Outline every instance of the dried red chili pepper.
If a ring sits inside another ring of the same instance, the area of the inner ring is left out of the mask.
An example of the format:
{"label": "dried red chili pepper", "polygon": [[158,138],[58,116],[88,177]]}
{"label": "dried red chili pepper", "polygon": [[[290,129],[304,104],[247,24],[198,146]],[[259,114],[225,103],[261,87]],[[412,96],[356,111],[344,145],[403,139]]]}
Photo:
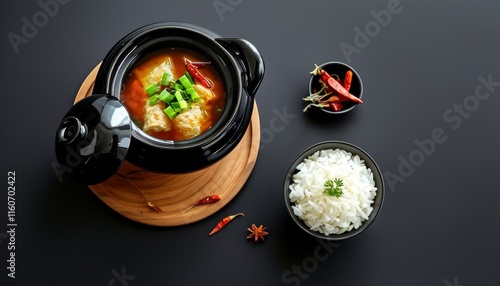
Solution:
{"label": "dried red chili pepper", "polygon": [[337,112],[338,111],[342,110],[344,107],[342,103],[348,100],[345,97],[337,95],[332,95],[327,98],[328,99],[320,100],[318,101],[319,105],[330,109]]}
{"label": "dried red chili pepper", "polygon": [[341,83],[340,83],[332,77],[326,72],[326,71],[322,70],[320,72],[321,80],[328,86],[332,89],[340,94],[340,95],[345,97],[357,103],[363,103],[362,100],[357,97],[353,95],[343,87]]}
{"label": "dried red chili pepper", "polygon": [[333,102],[329,104],[331,109],[334,111],[339,111],[343,109],[343,107],[342,103],[338,102]]}
{"label": "dried red chili pepper", "polygon": [[183,213],[187,211],[196,206],[203,205],[207,204],[214,203],[221,200],[223,196],[219,195],[211,195],[213,196],[208,196],[196,202],[188,208],[181,213]]}
{"label": "dried red chili pepper", "polygon": [[[118,173],[117,174],[125,179],[124,181],[128,182],[131,185],[141,193],[144,199],[149,207],[154,210],[158,213],[163,213],[163,211],[160,207],[156,205],[152,202],[147,200],[146,196],[143,191],[139,188],[131,181],[126,178],[128,177]],[[131,174],[133,173],[129,173],[129,175]],[[142,212],[141,210],[141,214],[142,216]]]}
{"label": "dried red chili pepper", "polygon": [[194,78],[198,81],[205,87],[207,88],[211,88],[212,87],[212,83],[198,71],[197,67],[190,62],[192,61],[186,60],[185,62],[186,68],[193,78]]}
{"label": "dried red chili pepper", "polygon": [[149,202],[148,201],[148,206],[154,210],[159,213],[163,213],[163,210],[159,207],[154,204],[155,203]]}
{"label": "dried red chili pepper", "polygon": [[342,96],[336,95],[332,95],[325,99],[318,100],[319,103],[337,103],[341,102],[348,101],[348,99]]}
{"label": "dried red chili pepper", "polygon": [[353,74],[354,73],[350,70],[348,70],[345,75],[343,83],[344,87],[347,91],[349,91],[351,86]]}
{"label": "dried red chili pepper", "polygon": [[209,236],[217,232],[224,227],[236,217],[242,215],[240,216],[244,216],[244,214],[242,213],[236,213],[238,214],[228,216],[224,218],[220,221],[217,224],[212,230],[209,234]]}

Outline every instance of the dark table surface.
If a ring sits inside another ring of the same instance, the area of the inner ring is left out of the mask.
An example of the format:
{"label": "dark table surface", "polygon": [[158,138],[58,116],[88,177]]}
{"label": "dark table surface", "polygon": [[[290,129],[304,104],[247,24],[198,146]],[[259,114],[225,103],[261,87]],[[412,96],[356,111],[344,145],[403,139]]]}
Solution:
{"label": "dark table surface", "polygon": [[[267,1],[224,0],[198,1],[120,1],[43,0],[39,1],[3,1],[0,5],[2,74],[1,135],[1,170],[5,185],[1,193],[0,260],[0,285],[412,285],[497,285],[500,251],[498,169],[500,134],[498,127],[500,83],[499,3],[495,1],[430,1],[392,0],[355,2],[351,1]],[[266,74],[256,97],[261,123],[261,145],[253,173],[237,196],[216,214],[190,225],[171,227],[153,227],[129,220],[108,207],[86,187],[67,179],[59,180],[53,168],[55,129],[70,106],[84,78],[103,58],[112,45],[127,33],[141,26],[157,21],[183,21],[203,26],[223,36],[241,37],[253,43],[265,58]],[[384,175],[386,194],[382,210],[374,224],[359,236],[337,243],[330,243],[309,237],[293,223],[285,209],[282,187],[286,170],[296,156],[308,146],[323,140],[343,140],[360,146],[375,159]],[[302,112],[309,74],[315,64],[333,60],[347,62],[361,74],[364,84],[364,104],[345,116],[334,118],[316,118]],[[246,239],[246,227],[253,223],[267,225],[270,234],[263,243],[255,244]],[[246,213],[225,230],[209,238],[207,233],[221,217],[238,212]],[[9,202],[15,198],[15,227],[9,226]],[[15,254],[15,278],[8,277],[10,262],[10,252]],[[15,172],[15,195],[8,191],[9,172]]]}

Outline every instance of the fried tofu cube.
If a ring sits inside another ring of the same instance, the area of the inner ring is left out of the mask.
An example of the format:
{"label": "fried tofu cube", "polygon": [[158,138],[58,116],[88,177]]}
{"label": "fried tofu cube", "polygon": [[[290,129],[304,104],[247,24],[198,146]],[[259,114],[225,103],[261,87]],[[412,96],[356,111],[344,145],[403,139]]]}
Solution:
{"label": "fried tofu cube", "polygon": [[195,83],[194,88],[196,92],[200,97],[203,103],[205,103],[209,101],[215,97],[215,96],[214,92],[210,89],[207,88],[200,84],[196,84]]}
{"label": "fried tofu cube", "polygon": [[190,109],[183,111],[173,119],[174,125],[175,130],[185,139],[194,138],[192,137],[198,136],[201,132],[201,128],[202,124],[206,117],[205,113],[198,104],[192,104]]}
{"label": "fried tofu cube", "polygon": [[145,105],[144,120],[143,131],[148,132],[150,131],[155,132],[168,131],[172,129],[172,123],[168,117],[164,112],[165,107],[165,103],[161,101],[153,105],[149,104],[148,100]]}
{"label": "fried tofu cube", "polygon": [[173,80],[174,78],[174,66],[172,61],[170,57],[167,57],[166,59],[157,65],[155,67],[153,70],[148,69],[149,67],[139,68],[134,69],[134,72],[137,76],[141,82],[144,87],[161,82],[164,73],[169,74],[170,79]]}

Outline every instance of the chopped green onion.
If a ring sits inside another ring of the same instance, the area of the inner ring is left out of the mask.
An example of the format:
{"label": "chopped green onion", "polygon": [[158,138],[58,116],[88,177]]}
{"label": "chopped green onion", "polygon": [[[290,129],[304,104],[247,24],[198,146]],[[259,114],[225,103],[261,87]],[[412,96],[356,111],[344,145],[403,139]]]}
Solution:
{"label": "chopped green onion", "polygon": [[145,90],[149,96],[150,96],[154,95],[157,91],[157,86],[155,84],[151,84],[145,88]]}
{"label": "chopped green onion", "polygon": [[185,90],[187,94],[191,95],[192,93],[196,92],[194,88],[192,87],[188,87],[190,88],[186,88],[186,90]]}
{"label": "chopped green onion", "polygon": [[[149,104],[152,105],[157,104],[159,99],[167,103],[167,107],[163,111],[170,119],[174,118],[182,111],[190,108],[191,103],[200,101],[201,99],[194,86],[194,80],[188,71],[177,80],[174,80],[172,75],[165,72],[163,74],[160,82],[155,84],[151,84],[144,89],[150,97],[149,100]],[[161,86],[166,87],[160,93],[159,90]]]}
{"label": "chopped green onion", "polygon": [[186,78],[188,79],[192,86],[194,84],[194,80],[190,73],[187,71],[185,73]]}
{"label": "chopped green onion", "polygon": [[187,88],[192,87],[192,85],[190,81],[186,76],[187,75],[182,75],[179,79],[180,83],[185,87],[183,88]]}
{"label": "chopped green onion", "polygon": [[175,94],[169,93],[168,94],[165,101],[166,103],[170,103],[173,99],[174,101],[175,96],[173,95]]}
{"label": "chopped green onion", "polygon": [[165,102],[169,102],[169,95],[170,95],[168,91],[165,88],[158,96],[160,100],[164,101]]}
{"label": "chopped green onion", "polygon": [[187,92],[183,90],[179,92],[181,93],[181,95],[184,100],[190,100],[190,97],[188,93],[187,95]]}
{"label": "chopped green onion", "polygon": [[183,99],[183,97],[180,91],[176,91],[175,93],[175,97],[177,100],[178,101],[184,100]]}
{"label": "chopped green onion", "polygon": [[172,102],[170,106],[171,106],[176,113],[180,112],[181,111],[180,104],[179,102]]}
{"label": "chopped green onion", "polygon": [[167,86],[169,84],[170,74],[166,73],[164,73],[161,80],[161,84],[165,86]]}
{"label": "chopped green onion", "polygon": [[181,84],[175,84],[174,88],[176,89],[174,90],[184,90],[184,86]]}
{"label": "chopped green onion", "polygon": [[197,101],[198,103],[201,99],[199,95],[195,90],[191,95],[190,93],[191,99],[192,101],[197,103]]}
{"label": "chopped green onion", "polygon": [[149,104],[151,105],[155,105],[157,103],[159,96],[158,94],[155,94],[149,98]]}
{"label": "chopped green onion", "polygon": [[177,111],[176,113],[172,106],[168,106],[165,110],[164,108],[164,113],[171,119],[175,118],[176,114],[177,116]]}
{"label": "chopped green onion", "polygon": [[181,110],[186,110],[188,107],[187,101],[186,100],[183,100],[179,101],[179,106]]}

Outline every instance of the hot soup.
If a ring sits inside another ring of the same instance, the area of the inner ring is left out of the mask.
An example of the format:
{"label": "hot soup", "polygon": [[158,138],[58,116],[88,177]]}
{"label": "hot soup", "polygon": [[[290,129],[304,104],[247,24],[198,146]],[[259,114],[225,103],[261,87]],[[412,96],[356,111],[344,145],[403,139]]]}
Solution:
{"label": "hot soup", "polygon": [[167,140],[186,140],[202,134],[212,127],[220,117],[224,108],[226,97],[223,83],[217,71],[209,61],[201,55],[192,51],[181,48],[170,48],[157,51],[142,59],[134,66],[124,84],[120,97],[135,124],[146,133],[157,138]]}

